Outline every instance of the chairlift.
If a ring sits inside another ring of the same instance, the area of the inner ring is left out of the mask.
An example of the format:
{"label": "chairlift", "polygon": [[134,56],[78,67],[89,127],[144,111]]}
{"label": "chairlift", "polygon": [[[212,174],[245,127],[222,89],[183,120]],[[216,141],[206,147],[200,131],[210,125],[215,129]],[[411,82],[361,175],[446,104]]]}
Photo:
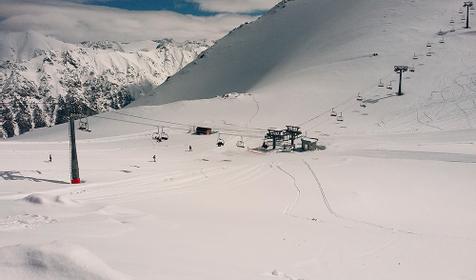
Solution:
{"label": "chairlift", "polygon": [[430,51],[426,53],[427,58],[428,57],[431,57],[432,55],[432,51],[431,53]]}
{"label": "chairlift", "polygon": [[219,147],[223,147],[225,144],[225,142],[223,138],[222,139],[219,133],[217,140],[217,146]]}
{"label": "chairlift", "polygon": [[410,67],[409,68],[410,73],[411,72],[415,72],[415,68],[416,67],[412,66]]}
{"label": "chairlift", "polygon": [[361,102],[360,105],[360,107],[365,108],[368,106],[363,102]]}
{"label": "chairlift", "polygon": [[444,37],[441,37],[439,41],[440,45],[441,44],[445,43],[445,41]]}
{"label": "chairlift", "polygon": [[87,118],[83,118],[79,120],[79,127],[78,129],[82,131],[88,132],[92,132],[91,131],[89,127],[89,123]]}
{"label": "chairlift", "polygon": [[337,115],[337,121],[339,122],[343,122],[344,120],[342,111],[339,115],[338,117]]}
{"label": "chairlift", "polygon": [[463,10],[461,9],[459,9],[458,13],[461,14],[463,14]]}
{"label": "chairlift", "polygon": [[418,60],[418,55],[417,57],[416,53],[414,53],[413,60]]}
{"label": "chairlift", "polygon": [[454,24],[455,22],[456,21],[452,18],[450,21],[450,24]]}
{"label": "chairlift", "polygon": [[330,115],[332,117],[336,117],[337,116],[337,112],[336,114],[334,107],[333,109],[332,107]]}
{"label": "chairlift", "polygon": [[237,140],[236,146],[239,148],[245,148],[245,144],[242,136],[241,138],[238,142]]}
{"label": "chairlift", "polygon": [[432,46],[432,45],[429,41],[426,45],[427,48],[431,48]]}
{"label": "chairlift", "polygon": [[392,90],[393,89],[392,82],[393,81],[390,81],[386,88],[389,90]]}
{"label": "chairlift", "polygon": [[363,98],[360,94],[359,92],[356,99],[358,101],[363,101]]}
{"label": "chairlift", "polygon": [[161,130],[159,126],[157,129],[157,132],[154,132],[152,135],[152,140],[154,140],[158,142],[161,142],[162,140],[161,134]]}
{"label": "chairlift", "polygon": [[384,86],[384,82],[383,84],[382,80],[379,80],[378,86],[379,88],[383,88]]}

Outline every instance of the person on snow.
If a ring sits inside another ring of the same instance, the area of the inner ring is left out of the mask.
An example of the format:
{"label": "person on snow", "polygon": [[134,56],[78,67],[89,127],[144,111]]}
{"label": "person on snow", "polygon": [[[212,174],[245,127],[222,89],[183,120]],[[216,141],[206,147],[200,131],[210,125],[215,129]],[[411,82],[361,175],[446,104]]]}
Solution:
{"label": "person on snow", "polygon": [[49,161],[51,164],[52,160],[52,156],[53,155],[49,154]]}
{"label": "person on snow", "polygon": [[189,145],[189,150],[187,151],[192,152],[192,147],[193,146]]}
{"label": "person on snow", "polygon": [[153,155],[152,159],[153,157],[153,162],[156,162],[156,155]]}

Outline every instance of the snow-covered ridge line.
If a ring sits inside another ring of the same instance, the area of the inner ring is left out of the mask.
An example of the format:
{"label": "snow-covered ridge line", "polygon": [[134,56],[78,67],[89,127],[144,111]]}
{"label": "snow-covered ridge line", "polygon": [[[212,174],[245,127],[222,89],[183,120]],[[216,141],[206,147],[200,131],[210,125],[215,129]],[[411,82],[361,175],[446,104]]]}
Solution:
{"label": "snow-covered ridge line", "polygon": [[0,33],[0,136],[9,137],[27,132],[31,129],[64,123],[71,112],[88,115],[124,107],[137,97],[160,85],[168,78],[184,67],[214,43],[207,41],[194,41],[176,42],[170,39],[124,43],[109,41],[93,42],[89,41],[76,44],[68,44],[35,32],[24,33]]}

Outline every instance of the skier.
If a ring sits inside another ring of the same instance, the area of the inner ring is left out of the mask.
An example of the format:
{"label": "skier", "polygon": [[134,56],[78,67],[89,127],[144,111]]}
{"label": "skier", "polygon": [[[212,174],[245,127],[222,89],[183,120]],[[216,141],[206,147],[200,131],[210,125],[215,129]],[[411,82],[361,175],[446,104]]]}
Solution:
{"label": "skier", "polygon": [[156,162],[156,155],[153,155],[152,159],[153,157],[153,162]]}
{"label": "skier", "polygon": [[192,147],[193,146],[189,145],[189,150],[187,151],[192,152]]}
{"label": "skier", "polygon": [[51,164],[52,160],[52,156],[53,155],[49,154],[49,161]]}

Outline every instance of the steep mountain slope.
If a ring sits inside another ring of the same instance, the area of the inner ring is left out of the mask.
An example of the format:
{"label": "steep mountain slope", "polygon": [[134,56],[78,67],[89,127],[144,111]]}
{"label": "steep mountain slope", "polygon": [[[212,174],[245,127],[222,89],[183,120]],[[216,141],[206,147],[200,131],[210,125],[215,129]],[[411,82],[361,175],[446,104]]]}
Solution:
{"label": "steep mountain slope", "polygon": [[121,108],[129,103],[136,97],[163,83],[167,78],[195,59],[199,54],[210,46],[211,42],[201,41],[193,41],[178,43],[171,40],[149,41],[128,43],[108,42],[83,42],[77,45],[67,44],[34,32],[1,34],[0,53],[0,108],[3,119],[3,134],[9,137],[23,133],[31,129],[65,122],[70,112],[88,115],[94,113]]}
{"label": "steep mountain slope", "polygon": [[[275,112],[299,111],[300,118],[286,114],[272,116],[280,123],[286,119],[290,122],[301,124],[340,105],[350,105],[353,109],[335,108],[349,115],[354,110],[364,110],[349,103],[359,92],[368,101],[369,111],[377,110],[364,120],[373,131],[375,124],[385,120],[385,116],[403,115],[403,119],[410,116],[415,125],[420,122],[415,117],[419,108],[408,109],[408,104],[422,104],[420,100],[431,98],[431,93],[449,89],[458,90],[459,85],[452,82],[460,76],[475,73],[468,62],[472,55],[463,55],[470,53],[474,36],[462,27],[459,3],[445,1],[413,0],[382,1],[378,0],[340,1],[322,1],[301,0],[297,1],[283,1],[263,17],[232,32],[207,51],[201,59],[185,68],[162,86],[150,97],[137,100],[136,105],[158,105],[185,99],[189,100],[213,97],[231,92],[252,92],[258,94],[270,104]],[[405,96],[398,98],[383,98],[395,92],[376,88],[379,79],[387,86],[390,82],[396,90],[398,77],[393,70],[393,66],[401,64],[416,67],[415,73],[406,73],[404,83]],[[459,123],[454,122],[449,128],[468,128],[466,116],[463,112],[473,107],[472,98],[450,99],[444,97],[457,113],[457,103],[462,106]],[[470,91],[471,81],[466,81],[464,86],[465,96]],[[446,85],[438,85],[441,76],[447,76]],[[272,99],[293,101],[275,104]],[[433,48],[425,47],[429,41]],[[414,53],[419,60],[413,60]],[[474,119],[474,113],[468,117]],[[439,42],[443,37],[444,43]]]}

